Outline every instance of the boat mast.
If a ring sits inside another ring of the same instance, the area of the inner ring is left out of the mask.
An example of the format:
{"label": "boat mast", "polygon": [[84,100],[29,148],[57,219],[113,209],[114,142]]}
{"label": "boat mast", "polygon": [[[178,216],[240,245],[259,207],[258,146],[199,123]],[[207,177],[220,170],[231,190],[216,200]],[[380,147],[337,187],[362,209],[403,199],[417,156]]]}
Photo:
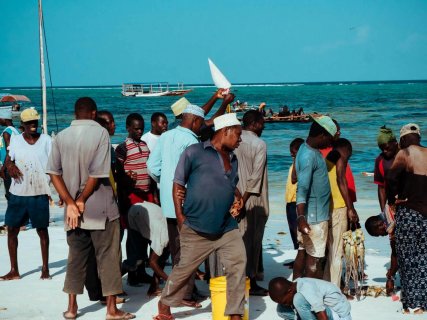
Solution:
{"label": "boat mast", "polygon": [[42,4],[42,0],[38,0],[39,20],[39,34],[40,56],[40,73],[42,89],[42,97],[43,119],[43,123],[42,127],[43,129],[43,133],[48,134],[47,127],[47,110],[46,87],[45,69],[44,56],[44,51],[43,28],[43,19]]}

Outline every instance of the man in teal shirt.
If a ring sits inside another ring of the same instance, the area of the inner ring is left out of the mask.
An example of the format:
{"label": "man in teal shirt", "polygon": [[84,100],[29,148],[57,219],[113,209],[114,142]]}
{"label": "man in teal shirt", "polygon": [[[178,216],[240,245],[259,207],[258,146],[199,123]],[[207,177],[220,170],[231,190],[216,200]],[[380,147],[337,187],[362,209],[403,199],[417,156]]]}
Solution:
{"label": "man in teal shirt", "polygon": [[323,279],[323,269],[321,261],[325,254],[326,245],[328,234],[329,207],[330,201],[330,186],[326,164],[319,150],[330,145],[337,130],[336,126],[330,117],[324,116],[314,117],[307,140],[300,148],[297,154],[295,164],[298,182],[296,202],[297,206],[298,239],[299,247],[297,256],[294,265],[294,279],[298,278],[302,276]]}

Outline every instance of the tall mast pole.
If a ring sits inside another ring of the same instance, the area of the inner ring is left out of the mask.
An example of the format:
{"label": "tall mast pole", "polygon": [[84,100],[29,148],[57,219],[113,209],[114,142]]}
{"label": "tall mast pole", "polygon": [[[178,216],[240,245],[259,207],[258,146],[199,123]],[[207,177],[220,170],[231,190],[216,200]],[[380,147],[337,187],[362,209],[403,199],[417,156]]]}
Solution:
{"label": "tall mast pole", "polygon": [[42,0],[38,0],[39,20],[39,33],[40,55],[40,73],[42,89],[42,96],[43,118],[43,123],[42,127],[43,129],[43,133],[48,134],[47,127],[47,109],[46,86],[45,69],[44,56],[44,51],[43,28],[43,19],[42,4]]}

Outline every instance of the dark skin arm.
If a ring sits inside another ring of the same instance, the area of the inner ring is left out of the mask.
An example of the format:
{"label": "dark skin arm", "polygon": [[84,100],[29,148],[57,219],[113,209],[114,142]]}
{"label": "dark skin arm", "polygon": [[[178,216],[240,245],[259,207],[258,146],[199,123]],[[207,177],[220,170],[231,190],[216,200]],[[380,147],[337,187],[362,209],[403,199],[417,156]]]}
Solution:
{"label": "dark skin arm", "polygon": [[156,275],[163,279],[165,282],[166,280],[167,282],[168,276],[160,266],[158,263],[159,257],[153,250],[151,250],[149,258],[149,264],[152,269]]}
{"label": "dark skin arm", "polygon": [[292,184],[296,184],[297,182],[297,176],[295,164],[295,159],[297,158],[293,157],[293,166],[291,174],[291,182]]}
{"label": "dark skin arm", "polygon": [[297,216],[298,230],[302,233],[306,235],[308,235],[311,229],[307,222],[305,218],[305,213],[304,215],[305,209],[305,203],[301,203],[297,205]]}
{"label": "dark skin arm", "polygon": [[[6,150],[6,156],[8,156],[8,147],[10,143],[10,137],[11,137],[9,133],[5,132],[4,131],[3,136],[5,142]],[[4,179],[5,177],[6,161],[5,162],[1,168],[0,171],[0,177]]]}
{"label": "dark skin arm", "polygon": [[52,183],[57,191],[59,195],[60,199],[61,199],[67,204],[66,211],[66,223],[71,229],[75,229],[78,225],[78,220],[81,214],[79,209],[76,203],[70,194],[61,175],[49,174],[51,178]]}
{"label": "dark skin arm", "polygon": [[378,185],[378,197],[381,210],[382,211],[383,211],[387,200],[385,187],[383,186]]}
{"label": "dark skin arm", "polygon": [[75,202],[78,207],[81,214],[83,214],[85,209],[85,204],[87,200],[93,193],[98,184],[98,178],[90,177],[89,177],[84,188],[82,192],[77,198]]}
{"label": "dark skin arm", "polygon": [[[213,122],[215,118],[224,114],[227,106],[233,101],[235,97],[234,94],[230,93],[225,96],[223,101],[221,105],[214,115],[209,119],[207,120],[205,120],[205,125],[208,126],[213,126],[214,123]],[[207,114],[206,111],[205,114]]]}
{"label": "dark skin arm", "polygon": [[337,179],[337,183],[341,194],[345,202],[347,209],[347,215],[349,219],[350,223],[357,223],[359,220],[358,215],[350,198],[348,190],[348,184],[346,178],[347,159],[341,156],[337,161],[336,165]]}
{"label": "dark skin arm", "polygon": [[218,89],[213,96],[209,99],[207,103],[201,107],[204,111],[205,115],[207,115],[211,110],[216,101],[223,98],[223,93],[225,89]]}
{"label": "dark skin arm", "polygon": [[5,160],[5,165],[8,171],[9,175],[13,178],[18,180],[23,176],[20,170],[19,169],[12,160],[11,160],[9,155],[8,154]]}
{"label": "dark skin arm", "polygon": [[182,203],[183,205],[182,199],[179,195],[183,193],[185,194],[186,188],[174,182],[173,185],[173,199],[178,226],[179,230],[180,230],[185,220],[185,216],[183,210]]}
{"label": "dark skin arm", "polygon": [[327,314],[326,311],[322,311],[317,313],[316,314],[316,318],[319,320],[328,320]]}

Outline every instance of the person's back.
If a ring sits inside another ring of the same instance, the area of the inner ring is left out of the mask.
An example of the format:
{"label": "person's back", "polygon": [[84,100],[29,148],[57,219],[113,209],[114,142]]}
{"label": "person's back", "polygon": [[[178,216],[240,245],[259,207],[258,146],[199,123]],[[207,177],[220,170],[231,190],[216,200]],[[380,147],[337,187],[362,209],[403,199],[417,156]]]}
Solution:
{"label": "person's back", "polygon": [[294,305],[296,305],[296,299],[298,299],[298,294],[302,295],[306,301],[310,304],[311,311],[315,313],[322,311],[327,307],[333,311],[339,318],[337,319],[351,319],[351,307],[345,296],[341,292],[337,286],[329,282],[323,280],[311,278],[296,278],[297,286],[297,293],[294,297]]}
{"label": "person's back", "polygon": [[[104,162],[106,154],[98,152],[100,148],[105,148],[105,144],[110,151],[110,141],[108,132],[103,127],[93,120],[74,120],[69,127],[58,133],[54,141],[54,147],[51,152],[59,152],[62,169],[62,176],[66,186],[72,197],[76,197],[84,188],[89,177],[103,176],[103,172],[91,172],[91,165],[99,167],[99,164]],[[103,207],[95,211],[102,211],[106,218],[113,219],[118,217],[118,209],[114,198],[113,191],[108,178],[102,178],[98,187],[92,195],[88,199],[86,204],[85,217],[81,222],[82,229],[87,225],[92,226],[93,222],[97,225],[106,221],[98,221],[91,216],[92,211],[91,206]],[[106,200],[99,202],[100,197]],[[108,151],[107,156],[112,157]],[[105,171],[109,172],[110,166]],[[109,158],[108,164],[111,162]]]}
{"label": "person's back", "polygon": [[395,159],[396,163],[396,167],[402,167],[402,171],[404,176],[404,179],[399,180],[396,173],[400,172],[395,170],[389,174],[389,178],[393,179],[392,181],[398,185],[395,188],[399,189],[399,199],[407,199],[401,204],[420,212],[425,216],[427,216],[427,198],[425,195],[425,190],[427,190],[427,148],[417,145],[412,145],[404,149],[400,150]]}

